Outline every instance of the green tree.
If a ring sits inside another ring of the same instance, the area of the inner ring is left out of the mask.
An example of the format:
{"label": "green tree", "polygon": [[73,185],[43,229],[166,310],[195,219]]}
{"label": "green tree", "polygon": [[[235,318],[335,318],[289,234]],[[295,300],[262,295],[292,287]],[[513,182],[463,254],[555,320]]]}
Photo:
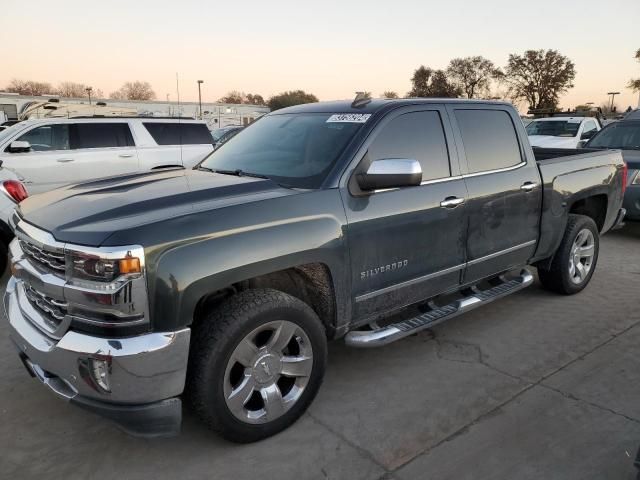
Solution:
{"label": "green tree", "polygon": [[399,97],[398,93],[394,91],[384,91],[381,95],[382,98],[391,99],[398,99]]}
{"label": "green tree", "polygon": [[221,103],[234,104],[242,104],[244,100],[245,96],[244,92],[236,91],[238,90],[234,90],[229,92],[224,96],[217,101]]}
{"label": "green tree", "polygon": [[246,94],[243,103],[262,106],[266,105],[266,103],[264,99],[261,95],[257,94]]}
{"label": "green tree", "polygon": [[411,80],[412,84],[412,90],[406,95],[409,97],[459,97],[462,93],[460,88],[450,82],[443,70],[434,70],[429,67],[421,66],[415,70]]}
{"label": "green tree", "polygon": [[523,55],[511,54],[505,69],[505,79],[510,88],[510,94],[514,99],[526,101],[531,109],[550,108],[556,108],[561,94],[574,86],[573,81],[576,75],[574,63],[567,57],[562,55],[556,50],[544,50],[526,50]]}
{"label": "green tree", "polygon": [[446,71],[448,78],[454,83],[463,91],[467,98],[471,98],[488,97],[490,87],[492,79],[501,79],[503,75],[502,71],[498,68],[489,60],[481,56],[471,56],[473,57],[457,58],[451,60]]}
{"label": "green tree", "polygon": [[291,106],[302,104],[318,102],[318,98],[314,94],[307,93],[302,90],[297,90],[293,91],[286,91],[272,97],[268,100],[267,104],[272,111],[273,111]]}
{"label": "green tree", "polygon": [[[627,88],[631,89],[634,92],[639,94],[638,106],[640,109],[640,78],[636,79],[631,79],[627,85]],[[639,61],[640,63],[640,49],[638,49],[635,53],[635,59]]]}
{"label": "green tree", "polygon": [[118,90],[111,92],[109,97],[112,99],[121,99],[145,101],[155,99],[156,95],[149,82],[143,81],[135,81],[131,82],[127,82]]}
{"label": "green tree", "polygon": [[48,94],[56,94],[50,83],[27,80],[16,79],[14,78],[5,89],[6,92],[15,93],[22,95],[35,96],[40,96]]}

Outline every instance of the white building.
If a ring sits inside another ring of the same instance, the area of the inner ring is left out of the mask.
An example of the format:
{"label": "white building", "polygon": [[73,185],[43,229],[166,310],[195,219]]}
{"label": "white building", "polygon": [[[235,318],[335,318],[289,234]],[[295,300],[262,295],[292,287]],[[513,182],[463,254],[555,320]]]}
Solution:
{"label": "white building", "polygon": [[[30,117],[35,118],[42,116],[59,116],[65,109],[55,114],[50,109],[44,108],[32,109],[37,104],[45,105],[51,99],[57,99],[59,106],[68,105],[82,105],[88,108],[78,108],[78,110],[99,112],[99,106],[91,109],[87,98],[60,98],[54,95],[40,96],[25,96],[8,93],[0,92],[0,112],[4,112],[9,120],[20,120],[24,119],[22,115],[26,110],[31,110]],[[135,112],[142,116],[158,116],[167,117],[178,116],[200,118],[198,102],[174,102],[154,100],[144,101],[97,99],[91,98],[91,107],[102,104],[108,108],[115,110],[121,109],[123,113]],[[269,108],[264,106],[237,104],[230,104],[202,102],[202,119],[206,121],[210,129],[213,129],[230,125],[247,125],[263,115],[269,112]]]}

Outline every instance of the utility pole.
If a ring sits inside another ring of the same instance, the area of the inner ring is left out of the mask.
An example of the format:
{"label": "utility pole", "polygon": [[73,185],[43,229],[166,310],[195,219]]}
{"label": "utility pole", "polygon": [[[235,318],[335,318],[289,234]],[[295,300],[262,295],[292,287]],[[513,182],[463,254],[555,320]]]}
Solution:
{"label": "utility pole", "polygon": [[620,94],[620,92],[609,92],[606,94],[611,96],[611,99],[610,112],[613,113],[614,100],[615,96]]}
{"label": "utility pole", "polygon": [[85,90],[88,94],[89,105],[91,105],[91,97],[92,87],[86,87]]}
{"label": "utility pole", "polygon": [[203,80],[197,80],[198,85],[199,101],[199,115],[201,121],[202,119],[202,109],[201,90],[201,84],[204,83]]}

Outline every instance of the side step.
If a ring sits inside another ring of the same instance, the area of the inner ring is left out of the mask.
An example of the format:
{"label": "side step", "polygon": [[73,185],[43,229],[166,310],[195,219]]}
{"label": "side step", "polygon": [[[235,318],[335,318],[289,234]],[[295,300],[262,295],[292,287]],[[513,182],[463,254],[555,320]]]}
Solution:
{"label": "side step", "polygon": [[346,333],[345,342],[349,347],[368,348],[382,346],[436,325],[446,320],[467,312],[475,308],[520,290],[530,285],[533,281],[533,276],[528,270],[524,269],[519,276],[511,280],[505,280],[500,284],[489,289],[480,291],[474,288],[471,295],[455,301],[450,304],[432,309],[416,317],[371,330],[356,330]]}

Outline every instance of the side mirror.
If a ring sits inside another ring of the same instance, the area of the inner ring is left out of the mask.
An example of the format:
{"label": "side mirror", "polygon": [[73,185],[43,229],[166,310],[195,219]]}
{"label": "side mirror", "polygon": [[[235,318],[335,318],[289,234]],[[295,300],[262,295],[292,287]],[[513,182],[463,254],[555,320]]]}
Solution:
{"label": "side mirror", "polygon": [[422,171],[420,163],[413,159],[397,159],[381,159],[373,161],[365,173],[360,173],[356,175],[358,184],[362,190],[369,191],[378,189],[395,188],[420,185],[422,180]]}
{"label": "side mirror", "polygon": [[584,132],[581,136],[581,140],[587,140],[592,138],[597,132],[596,130],[590,130],[592,131]]}
{"label": "side mirror", "polygon": [[10,153],[25,153],[31,151],[31,146],[29,142],[27,141],[13,141],[10,145],[7,150]]}

